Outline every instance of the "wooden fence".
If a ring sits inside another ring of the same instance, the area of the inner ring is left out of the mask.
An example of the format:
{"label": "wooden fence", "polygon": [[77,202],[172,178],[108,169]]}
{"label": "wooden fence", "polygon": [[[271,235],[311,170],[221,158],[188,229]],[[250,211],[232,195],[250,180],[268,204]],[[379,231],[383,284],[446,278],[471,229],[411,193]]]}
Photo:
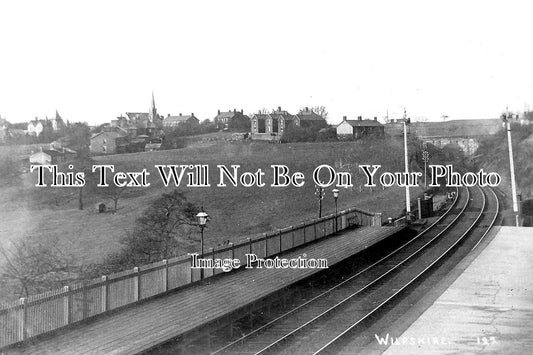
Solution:
{"label": "wooden fence", "polygon": [[[4,347],[103,313],[177,288],[201,280],[200,269],[191,268],[191,257],[185,255],[138,267],[85,282],[75,284],[5,304],[0,304],[0,347]],[[364,211],[354,208],[338,212],[337,216],[331,215],[267,233],[216,249],[212,248],[204,254],[204,258],[232,258],[239,259],[242,265],[246,264],[246,254],[255,254],[261,258],[267,258],[313,241],[332,235],[336,232],[358,225],[369,226],[382,226],[381,214]],[[203,279],[224,272],[220,269],[204,269]]]}

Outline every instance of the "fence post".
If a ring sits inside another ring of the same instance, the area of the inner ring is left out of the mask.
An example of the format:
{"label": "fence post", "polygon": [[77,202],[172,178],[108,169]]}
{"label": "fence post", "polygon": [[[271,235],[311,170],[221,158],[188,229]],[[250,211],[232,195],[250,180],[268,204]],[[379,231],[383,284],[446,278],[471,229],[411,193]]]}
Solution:
{"label": "fence post", "polygon": [[306,228],[307,226],[305,222],[301,225],[303,225],[303,239],[305,245],[306,243]]}
{"label": "fence post", "polygon": [[215,253],[214,248],[209,248],[211,253],[212,259],[212,266],[213,264],[212,271],[212,276],[216,275],[215,274],[215,269],[214,265]]}
{"label": "fence post", "polygon": [[346,229],[347,224],[346,223],[346,213],[343,212],[345,211],[341,212],[342,213],[343,213],[341,217],[341,229]]}
{"label": "fence post", "polygon": [[231,249],[231,258],[234,259],[235,259],[234,245],[231,241],[229,244]]}
{"label": "fence post", "polygon": [[27,338],[26,325],[27,321],[26,298],[22,297],[19,301],[21,306],[21,310],[20,317],[19,325],[18,340],[21,341],[26,339]]}
{"label": "fence post", "polygon": [[292,242],[292,248],[296,247],[295,246],[295,239],[294,230],[294,226],[291,226]]}
{"label": "fence post", "polygon": [[102,301],[101,310],[102,312],[106,312],[108,309],[108,289],[107,276],[103,275],[101,278],[102,283],[101,290],[101,303]]}
{"label": "fence post", "polygon": [[134,298],[134,302],[139,300],[140,298],[140,278],[139,269],[138,267],[134,267],[133,271],[134,273],[133,280]]}
{"label": "fence post", "polygon": [[[69,286],[64,286],[63,289],[63,295],[64,293],[63,300],[63,316],[64,320],[63,321],[64,325],[67,325],[71,323],[71,316],[70,297]],[[85,307],[84,303],[81,307]]]}
{"label": "fence post", "polygon": [[249,246],[249,254],[252,254],[252,239],[250,238],[248,238]]}
{"label": "fence post", "polygon": [[168,262],[165,258],[162,262],[164,266],[163,271],[163,289],[165,292],[168,291]]}
{"label": "fence post", "polygon": [[313,220],[314,236],[314,240],[318,239],[317,238],[317,234],[316,227],[317,221],[315,220]]}
{"label": "fence post", "polygon": [[376,218],[375,225],[377,226],[381,226],[382,224],[382,214],[381,212],[377,212],[376,214],[375,212],[375,220]]}
{"label": "fence post", "polygon": [[279,253],[283,252],[282,251],[282,234],[281,229],[278,230],[279,238]]}
{"label": "fence post", "polygon": [[193,257],[194,256],[190,255],[190,266],[189,264],[190,270],[190,283],[194,282],[194,276],[193,271],[194,273],[193,264]]}
{"label": "fence post", "polygon": [[265,254],[264,256],[266,259],[269,255],[268,254],[268,235],[266,232],[264,235],[265,242],[264,253]]}

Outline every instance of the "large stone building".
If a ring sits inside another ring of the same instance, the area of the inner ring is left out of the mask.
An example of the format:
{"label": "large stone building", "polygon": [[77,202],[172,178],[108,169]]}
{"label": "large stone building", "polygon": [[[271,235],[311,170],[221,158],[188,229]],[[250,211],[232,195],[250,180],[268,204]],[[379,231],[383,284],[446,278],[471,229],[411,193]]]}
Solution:
{"label": "large stone building", "polygon": [[182,128],[186,130],[195,128],[199,126],[199,120],[192,112],[191,115],[184,115],[183,116],[181,112],[178,116],[173,116],[169,115],[163,119],[163,128],[171,129],[176,128]]}
{"label": "large stone building", "polygon": [[250,118],[246,115],[243,114],[243,110],[237,111],[235,108],[233,111],[229,110],[230,111],[222,111],[218,110],[217,116],[214,117],[214,122],[218,130],[223,130],[232,129],[249,128],[250,124]]}
{"label": "large stone building", "polygon": [[262,140],[277,141],[281,139],[286,130],[289,125],[293,125],[300,127],[304,127],[313,125],[322,126],[326,126],[327,124],[324,118],[314,112],[307,107],[295,115],[290,114],[289,112],[278,107],[279,108],[268,114],[260,113],[254,114],[251,119],[251,138],[255,140]]}

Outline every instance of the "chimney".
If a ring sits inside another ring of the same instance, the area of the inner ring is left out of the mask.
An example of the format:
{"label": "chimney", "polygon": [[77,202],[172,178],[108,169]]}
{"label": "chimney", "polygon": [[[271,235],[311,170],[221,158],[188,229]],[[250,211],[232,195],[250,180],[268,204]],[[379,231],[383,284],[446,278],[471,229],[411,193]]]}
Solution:
{"label": "chimney", "polygon": [[358,120],[361,121],[362,120],[362,116],[358,116]]}
{"label": "chimney", "polygon": [[191,116],[194,117],[194,113],[191,113]]}
{"label": "chimney", "polygon": [[278,106],[278,111],[281,112],[281,108],[282,107]]}
{"label": "chimney", "polygon": [[374,120],[375,121],[377,121],[377,117],[375,115]]}
{"label": "chimney", "polygon": [[233,112],[236,113],[236,109],[234,108]]}
{"label": "chimney", "polygon": [[242,115],[243,113],[243,109],[242,108],[240,112],[241,112]]}
{"label": "chimney", "polygon": [[220,115],[220,108],[218,111],[218,115]]}
{"label": "chimney", "polygon": [[167,117],[170,117],[170,114],[167,114]]}
{"label": "chimney", "polygon": [[309,108],[307,107],[305,107],[305,111],[308,112],[309,110]]}
{"label": "chimney", "polygon": [[179,113],[179,116],[182,116],[182,113]]}
{"label": "chimney", "polygon": [[347,116],[343,116],[343,121],[346,121],[347,120]]}

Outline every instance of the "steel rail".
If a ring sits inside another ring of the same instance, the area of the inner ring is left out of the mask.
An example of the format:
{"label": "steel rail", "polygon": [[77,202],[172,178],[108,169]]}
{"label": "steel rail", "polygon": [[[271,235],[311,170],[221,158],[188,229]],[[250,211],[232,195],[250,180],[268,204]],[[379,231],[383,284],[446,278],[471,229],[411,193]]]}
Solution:
{"label": "steel rail", "polygon": [[329,308],[325,311],[314,317],[312,319],[301,325],[255,353],[257,355],[265,353],[289,337],[297,333],[324,316],[342,305],[374,284],[398,268],[406,262],[415,256],[421,251],[428,247],[431,244],[452,226],[463,214],[470,202],[470,193],[468,189],[466,189],[467,193],[467,202],[463,207],[460,212],[444,229],[422,246],[391,268],[367,284],[339,302]]}
{"label": "steel rail", "polygon": [[496,202],[496,213],[490,224],[488,228],[478,241],[472,248],[471,251],[473,251],[481,242],[489,232],[494,224],[500,212],[500,203],[498,197],[493,188],[488,187],[488,188],[491,192],[493,195]]}
{"label": "steel rail", "polygon": [[[401,246],[375,262],[334,286],[321,293],[300,305],[281,315],[259,327],[211,353],[209,355],[214,355],[219,354],[238,344],[243,343],[243,341],[269,327],[313,302],[329,294],[333,291],[381,263],[409,245],[432,229],[436,225],[449,215],[456,205],[459,199],[459,189],[456,187],[456,194],[451,206],[447,209],[445,213],[429,226],[410,240]],[[430,243],[451,226],[464,211],[469,202],[469,192],[467,188],[467,199],[465,205],[454,219],[435,237],[428,243]],[[368,285],[359,291],[362,291],[371,285]],[[394,268],[397,267],[407,260],[404,260]],[[376,282],[378,280],[374,280],[372,283]],[[416,254],[420,249],[415,252]],[[386,275],[382,275],[383,278]]]}
{"label": "steel rail", "polygon": [[[327,350],[354,328],[390,301],[424,274],[444,257],[471,232],[486,211],[486,196],[482,189],[478,187],[482,193],[483,199],[483,206],[481,211],[475,220],[465,232],[449,247],[436,259],[432,262],[408,282],[394,293],[349,327],[344,330],[329,342],[313,353],[313,355],[321,354]],[[499,202],[496,197],[497,204],[495,218],[492,219],[491,223],[482,237],[483,238],[493,226],[499,211]]]}

